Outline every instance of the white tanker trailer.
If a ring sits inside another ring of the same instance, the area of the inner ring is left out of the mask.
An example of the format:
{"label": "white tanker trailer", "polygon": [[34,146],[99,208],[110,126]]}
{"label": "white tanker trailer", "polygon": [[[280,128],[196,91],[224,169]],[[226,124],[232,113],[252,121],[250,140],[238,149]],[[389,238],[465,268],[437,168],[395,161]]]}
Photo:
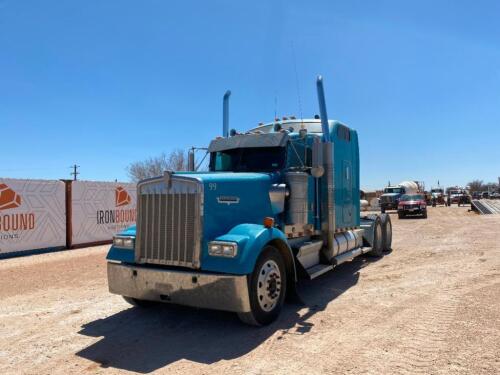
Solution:
{"label": "white tanker trailer", "polygon": [[422,191],[421,190],[419,183],[415,181],[404,181],[398,184],[398,186],[406,188],[405,189],[405,194],[416,194]]}

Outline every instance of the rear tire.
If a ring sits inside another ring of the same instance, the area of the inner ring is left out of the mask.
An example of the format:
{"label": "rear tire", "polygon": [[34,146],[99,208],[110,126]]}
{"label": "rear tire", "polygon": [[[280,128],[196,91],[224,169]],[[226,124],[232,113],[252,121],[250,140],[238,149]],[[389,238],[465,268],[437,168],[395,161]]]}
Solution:
{"label": "rear tire", "polygon": [[403,219],[405,216],[405,214],[401,212],[398,212],[398,217],[399,219]]}
{"label": "rear tire", "polygon": [[425,220],[427,217],[427,211],[424,211],[423,215],[422,216]]}
{"label": "rear tire", "polygon": [[386,211],[384,207],[381,207],[381,213],[385,213],[385,211]]}
{"label": "rear tire", "polygon": [[386,214],[385,214],[380,215],[380,216],[382,228],[382,238],[383,236],[382,244],[382,248],[384,252],[387,252],[391,250],[392,242],[392,223],[390,217],[390,215]]}
{"label": "rear tire", "polygon": [[376,216],[374,221],[373,228],[373,238],[372,249],[371,251],[366,254],[368,254],[375,257],[381,257],[383,254],[383,232],[381,220],[379,216]]}
{"label": "rear tire", "polygon": [[285,263],[279,251],[274,246],[266,246],[259,257],[255,266],[253,273],[247,276],[251,311],[244,313],[237,313],[240,320],[247,324],[257,326],[268,325],[278,318],[282,308],[286,294],[287,278]]}

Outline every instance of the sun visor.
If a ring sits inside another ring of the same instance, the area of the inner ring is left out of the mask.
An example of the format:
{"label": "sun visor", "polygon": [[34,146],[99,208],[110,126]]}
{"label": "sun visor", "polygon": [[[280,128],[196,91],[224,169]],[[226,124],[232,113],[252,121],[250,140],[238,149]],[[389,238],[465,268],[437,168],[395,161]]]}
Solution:
{"label": "sun visor", "polygon": [[278,133],[252,134],[247,134],[237,135],[226,138],[219,138],[212,141],[209,146],[209,152],[215,152],[240,148],[274,147],[282,147],[286,145],[289,138],[288,134],[284,132],[276,132]]}

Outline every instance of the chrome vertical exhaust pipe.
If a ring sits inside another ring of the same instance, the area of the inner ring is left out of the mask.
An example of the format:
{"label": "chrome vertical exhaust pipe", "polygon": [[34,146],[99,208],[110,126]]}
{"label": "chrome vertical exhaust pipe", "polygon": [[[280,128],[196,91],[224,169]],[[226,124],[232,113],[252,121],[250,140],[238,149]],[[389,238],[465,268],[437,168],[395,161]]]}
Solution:
{"label": "chrome vertical exhaust pipe", "polygon": [[231,94],[231,90],[227,90],[224,95],[223,98],[223,137],[228,137],[229,133],[229,98]]}
{"label": "chrome vertical exhaust pipe", "polygon": [[323,135],[323,142],[330,142],[328,118],[325,99],[323,83],[323,79],[321,75],[318,75],[316,83],[317,87],[317,91],[319,106],[321,123]]}
{"label": "chrome vertical exhaust pipe", "polygon": [[322,201],[321,204],[321,228],[323,233],[324,241],[327,245],[326,252],[327,258],[330,259],[337,255],[338,250],[335,246],[335,231],[336,227],[335,220],[335,199],[334,176],[334,160],[333,143],[331,142],[324,90],[322,77],[318,75],[316,83],[321,122],[323,135],[322,140],[324,173],[322,177],[321,186]]}
{"label": "chrome vertical exhaust pipe", "polygon": [[188,152],[188,171],[195,171],[195,150],[193,146]]}

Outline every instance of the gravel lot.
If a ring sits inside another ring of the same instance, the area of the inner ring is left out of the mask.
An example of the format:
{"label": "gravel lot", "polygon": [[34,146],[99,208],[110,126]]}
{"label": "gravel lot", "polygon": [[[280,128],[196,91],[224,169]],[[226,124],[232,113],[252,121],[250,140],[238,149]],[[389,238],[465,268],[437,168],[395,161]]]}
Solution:
{"label": "gravel lot", "polygon": [[0,261],[0,374],[50,374],[138,372],[209,374],[326,373],[425,373],[499,374],[500,370],[500,215],[478,215],[468,212],[467,207],[429,207],[429,218],[400,220],[392,214],[394,229],[393,252],[376,261],[362,257],[314,280],[301,283],[300,290],[304,305],[287,305],[280,320],[267,328],[244,327],[233,314],[163,305],[148,311],[129,307],[119,296],[108,294],[105,267],[106,247],[97,247]]}

